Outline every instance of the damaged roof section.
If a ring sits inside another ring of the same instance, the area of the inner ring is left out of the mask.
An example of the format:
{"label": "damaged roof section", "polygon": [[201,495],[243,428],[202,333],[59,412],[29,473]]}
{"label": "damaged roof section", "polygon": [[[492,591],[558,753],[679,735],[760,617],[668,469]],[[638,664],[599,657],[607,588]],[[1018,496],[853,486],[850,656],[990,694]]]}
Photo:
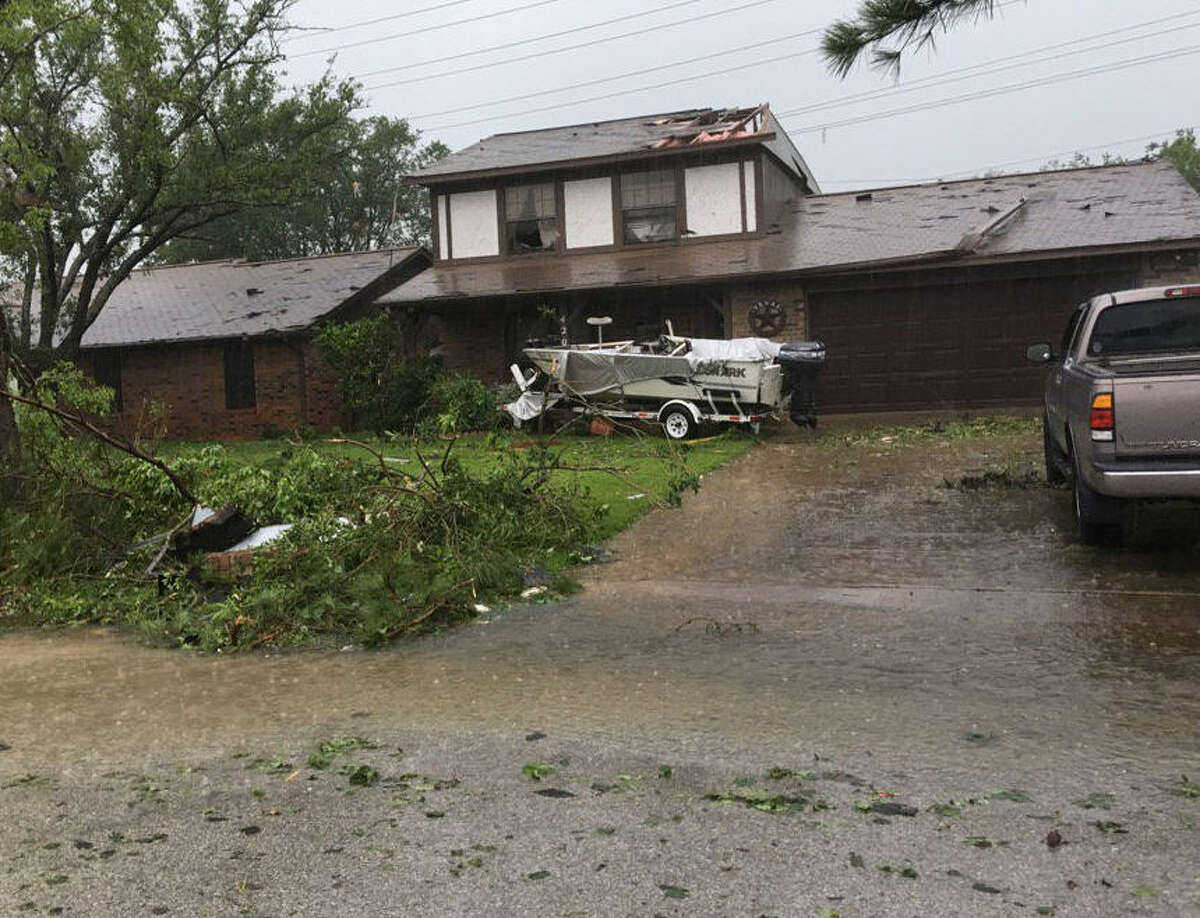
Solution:
{"label": "damaged roof section", "polygon": [[751,137],[762,132],[765,124],[765,105],[752,108],[732,109],[709,109],[696,113],[663,117],[654,123],[678,131],[649,144],[651,149],[666,149],[718,142],[735,138]]}
{"label": "damaged roof section", "polygon": [[1085,250],[1112,251],[1178,242],[1193,245],[1200,239],[1200,197],[1172,165],[1160,162],[1037,173],[800,197],[760,233],[735,239],[628,248],[549,259],[438,264],[381,299],[386,303],[409,303],[445,299],[632,286],[662,285],[798,274],[832,273],[907,265],[1024,258]]}
{"label": "damaged roof section", "polygon": [[626,159],[630,160],[722,146],[762,145],[776,155],[784,166],[798,175],[813,190],[818,189],[812,174],[765,103],[751,107],[703,108],[520,132],[496,134],[456,152],[427,168],[406,177],[407,181],[428,185],[490,175],[526,173]]}
{"label": "damaged roof section", "polygon": [[271,262],[220,261],[136,270],[118,286],[97,319],[83,336],[82,347],[106,347],[285,334],[306,329],[325,317],[356,304],[367,304],[422,271],[429,263],[428,253],[418,248],[398,248],[361,253],[326,255]]}

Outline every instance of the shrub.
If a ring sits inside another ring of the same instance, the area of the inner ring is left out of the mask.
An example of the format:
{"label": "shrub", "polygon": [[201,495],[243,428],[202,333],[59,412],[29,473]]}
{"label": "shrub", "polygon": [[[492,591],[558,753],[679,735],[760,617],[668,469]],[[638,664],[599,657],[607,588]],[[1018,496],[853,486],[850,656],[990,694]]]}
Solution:
{"label": "shrub", "polygon": [[497,407],[493,394],[485,384],[473,377],[455,374],[440,376],[431,386],[429,399],[421,410],[425,421],[441,434],[459,433],[491,429],[497,425],[499,418]]}
{"label": "shrub", "polygon": [[441,370],[440,361],[430,358],[418,359],[408,356],[400,331],[387,315],[381,314],[352,322],[324,326],[314,339],[317,351],[338,376],[338,390],[344,406],[354,417],[354,426],[378,432],[386,430],[411,430],[419,419],[419,412],[429,398],[431,386]]}

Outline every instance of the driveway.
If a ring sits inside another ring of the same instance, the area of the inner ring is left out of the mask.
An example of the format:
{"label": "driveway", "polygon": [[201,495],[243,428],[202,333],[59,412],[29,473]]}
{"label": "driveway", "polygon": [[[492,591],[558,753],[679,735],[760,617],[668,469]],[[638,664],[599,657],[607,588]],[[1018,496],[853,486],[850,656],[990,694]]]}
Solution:
{"label": "driveway", "polygon": [[307,653],[226,659],[152,649],[103,630],[0,637],[0,805],[0,913],[84,915],[704,915],[755,916],[1200,914],[1200,738],[1200,519],[1192,509],[1164,508],[1143,515],[1125,549],[1086,550],[1071,538],[1067,494],[1031,481],[1041,444],[1035,432],[969,437],[873,431],[860,419],[814,434],[788,431],[709,477],[680,509],[656,513],[612,542],[616,561],[586,569],[584,593],[564,604],[519,607],[411,645],[379,652]]}

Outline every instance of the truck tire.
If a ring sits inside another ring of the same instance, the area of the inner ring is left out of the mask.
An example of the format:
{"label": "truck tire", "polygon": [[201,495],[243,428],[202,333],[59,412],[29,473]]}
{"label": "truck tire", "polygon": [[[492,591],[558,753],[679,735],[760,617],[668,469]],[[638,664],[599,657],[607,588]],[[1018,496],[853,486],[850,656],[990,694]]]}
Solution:
{"label": "truck tire", "polygon": [[1051,432],[1048,418],[1044,413],[1043,418],[1043,437],[1045,472],[1047,483],[1051,485],[1063,485],[1067,480],[1066,470],[1069,463],[1068,458],[1057,445]]}
{"label": "truck tire", "polygon": [[660,421],[666,435],[669,439],[680,441],[691,438],[695,431],[695,421],[690,411],[683,406],[677,405],[669,408],[661,414]]}
{"label": "truck tire", "polygon": [[1074,468],[1073,496],[1074,514],[1079,535],[1082,542],[1088,545],[1096,545],[1119,540],[1122,530],[1123,506],[1119,500],[1101,494],[1090,487],[1084,479],[1076,462]]}

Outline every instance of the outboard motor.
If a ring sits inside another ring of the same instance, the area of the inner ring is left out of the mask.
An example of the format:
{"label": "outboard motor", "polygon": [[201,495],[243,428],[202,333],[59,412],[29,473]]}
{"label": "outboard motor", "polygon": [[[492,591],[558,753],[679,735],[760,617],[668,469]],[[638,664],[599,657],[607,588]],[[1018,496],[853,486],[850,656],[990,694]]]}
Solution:
{"label": "outboard motor", "polygon": [[791,393],[790,416],[795,425],[815,428],[817,423],[816,393],[817,377],[824,364],[826,356],[825,346],[819,341],[785,342],[775,360],[782,370],[782,387],[785,395]]}

